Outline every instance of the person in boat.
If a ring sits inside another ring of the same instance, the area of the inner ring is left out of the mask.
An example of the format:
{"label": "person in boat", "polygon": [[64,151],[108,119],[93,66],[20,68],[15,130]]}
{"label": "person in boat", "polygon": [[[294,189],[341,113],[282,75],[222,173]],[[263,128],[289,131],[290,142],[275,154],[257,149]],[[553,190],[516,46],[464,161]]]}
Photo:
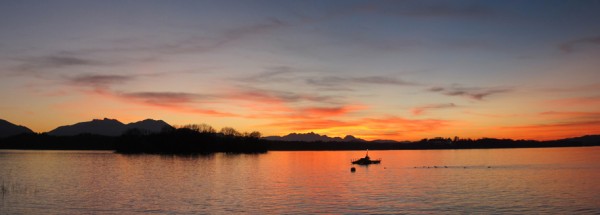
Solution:
{"label": "person in boat", "polygon": [[372,164],[376,164],[380,163],[381,160],[371,160],[368,154],[368,149],[364,158],[361,158],[357,160],[352,161],[351,163],[354,164],[365,165]]}

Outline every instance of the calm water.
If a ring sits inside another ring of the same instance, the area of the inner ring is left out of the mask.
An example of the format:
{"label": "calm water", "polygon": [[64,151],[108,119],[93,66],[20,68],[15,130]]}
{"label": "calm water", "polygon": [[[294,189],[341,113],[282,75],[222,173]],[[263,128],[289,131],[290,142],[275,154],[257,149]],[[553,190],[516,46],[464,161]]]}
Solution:
{"label": "calm water", "polygon": [[358,168],[354,174],[350,172],[350,159],[365,156],[361,151],[276,152],[258,155],[236,155],[218,154],[206,157],[128,156],[104,152],[60,151],[0,151],[0,182],[2,186],[0,214],[194,214],[267,213],[271,214],[292,213],[330,213],[425,214],[445,212],[452,213],[511,213],[600,214],[600,147],[578,148],[459,150],[370,151],[371,158],[383,158],[382,164]]}

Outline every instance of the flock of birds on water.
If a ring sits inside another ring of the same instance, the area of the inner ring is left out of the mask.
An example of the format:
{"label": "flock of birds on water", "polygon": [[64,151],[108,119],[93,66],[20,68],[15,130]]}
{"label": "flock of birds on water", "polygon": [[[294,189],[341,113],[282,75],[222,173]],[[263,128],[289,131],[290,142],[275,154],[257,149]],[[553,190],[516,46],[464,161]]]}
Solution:
{"label": "flock of birds on water", "polygon": [[[415,169],[435,169],[452,168],[460,168],[464,169],[471,168],[479,168],[477,167],[473,167],[475,166],[470,167],[464,166],[449,166],[451,167],[445,166],[423,166],[417,167],[419,166],[414,166]],[[351,172],[355,172],[356,170],[356,168],[355,167],[351,167]],[[492,168],[491,166],[487,166],[487,170],[488,169]],[[382,168],[386,169],[388,168],[384,167]],[[481,168],[485,168],[486,168],[485,166]],[[482,167],[478,167],[480,168]]]}
{"label": "flock of birds on water", "polygon": [[[430,168],[450,168],[447,166],[425,166],[419,167],[415,166],[414,168],[423,168],[421,169]],[[466,166],[461,167],[465,169],[469,167]],[[461,168],[459,167],[449,167],[452,168]],[[491,166],[487,166],[487,168],[491,168]]]}

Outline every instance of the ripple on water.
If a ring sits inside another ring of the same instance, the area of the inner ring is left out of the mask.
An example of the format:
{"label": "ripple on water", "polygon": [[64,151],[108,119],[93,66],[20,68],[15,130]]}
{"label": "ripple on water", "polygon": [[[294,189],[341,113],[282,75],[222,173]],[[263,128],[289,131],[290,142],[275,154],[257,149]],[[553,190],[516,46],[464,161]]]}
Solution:
{"label": "ripple on water", "polygon": [[388,214],[458,213],[549,214],[600,214],[600,187],[598,183],[600,176],[600,147],[584,148],[488,150],[369,151],[384,159],[382,165],[356,166],[356,173],[349,173],[349,160],[364,153],[351,151],[319,152],[272,152],[254,156],[216,154],[209,157],[189,158],[150,156],[125,156],[102,152],[91,153],[65,152],[27,152],[13,153],[0,150],[0,179],[6,182],[15,182],[34,192],[5,192],[0,203],[0,214],[38,214],[42,213],[65,214],[146,214],[267,213],[274,214],[339,213],[360,214],[365,213]]}

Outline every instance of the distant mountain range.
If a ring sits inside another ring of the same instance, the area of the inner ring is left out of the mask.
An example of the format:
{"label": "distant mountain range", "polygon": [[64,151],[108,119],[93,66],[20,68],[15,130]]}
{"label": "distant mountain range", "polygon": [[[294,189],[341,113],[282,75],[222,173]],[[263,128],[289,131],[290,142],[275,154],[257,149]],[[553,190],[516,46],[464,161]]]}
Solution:
{"label": "distant mountain range", "polygon": [[288,141],[309,142],[364,142],[365,140],[355,137],[351,135],[347,135],[343,138],[337,137],[330,137],[326,135],[320,135],[313,132],[308,133],[291,133],[287,135],[283,136],[273,136],[263,137],[267,140],[278,141]]}
{"label": "distant mountain range", "polygon": [[[122,123],[115,119],[103,118],[105,119],[95,119],[91,121],[77,123],[71,125],[61,126],[47,133],[52,136],[72,136],[80,134],[92,134],[108,136],[120,136],[126,131],[132,129],[138,129],[143,132],[152,133],[156,133],[160,132],[166,127],[172,128],[172,126],[161,120],[148,119],[127,124]],[[393,143],[402,143],[394,140],[378,140],[368,141],[348,135],[343,138],[339,137],[330,137],[326,135],[320,135],[313,132],[308,133],[293,133],[283,136],[272,136],[264,137],[265,140],[291,142],[361,142],[384,143],[390,144]],[[30,134],[35,132],[24,126],[14,124],[5,120],[0,119],[0,138],[4,138],[21,134]],[[587,135],[585,136],[553,140],[559,142],[572,142],[590,145],[591,144],[600,144],[600,135]]]}
{"label": "distant mountain range", "polygon": [[16,125],[5,120],[0,119],[0,138],[26,133],[34,133],[32,130],[26,127],[18,125]]}
{"label": "distant mountain range", "polygon": [[[172,126],[161,120],[156,120],[148,119],[127,124],[124,124],[117,120],[105,118],[103,119],[95,119],[91,121],[76,123],[76,124],[61,126],[47,133],[48,135],[57,136],[72,136],[80,134],[92,134],[108,136],[120,136],[126,131],[132,129],[138,129],[143,132],[154,133],[160,132],[163,128]],[[5,120],[0,119],[0,138],[29,133],[34,133],[32,130],[24,126],[16,125]]]}
{"label": "distant mountain range", "polygon": [[93,134],[109,136],[118,136],[122,135],[126,131],[132,129],[138,129],[145,132],[156,133],[160,132],[163,128],[172,126],[161,120],[156,120],[148,119],[141,121],[131,123],[127,124],[124,124],[117,120],[113,119],[103,118],[105,119],[95,119],[91,121],[86,122],[82,122],[71,125],[61,126],[47,133],[50,135],[59,136],[71,136],[81,134]]}

